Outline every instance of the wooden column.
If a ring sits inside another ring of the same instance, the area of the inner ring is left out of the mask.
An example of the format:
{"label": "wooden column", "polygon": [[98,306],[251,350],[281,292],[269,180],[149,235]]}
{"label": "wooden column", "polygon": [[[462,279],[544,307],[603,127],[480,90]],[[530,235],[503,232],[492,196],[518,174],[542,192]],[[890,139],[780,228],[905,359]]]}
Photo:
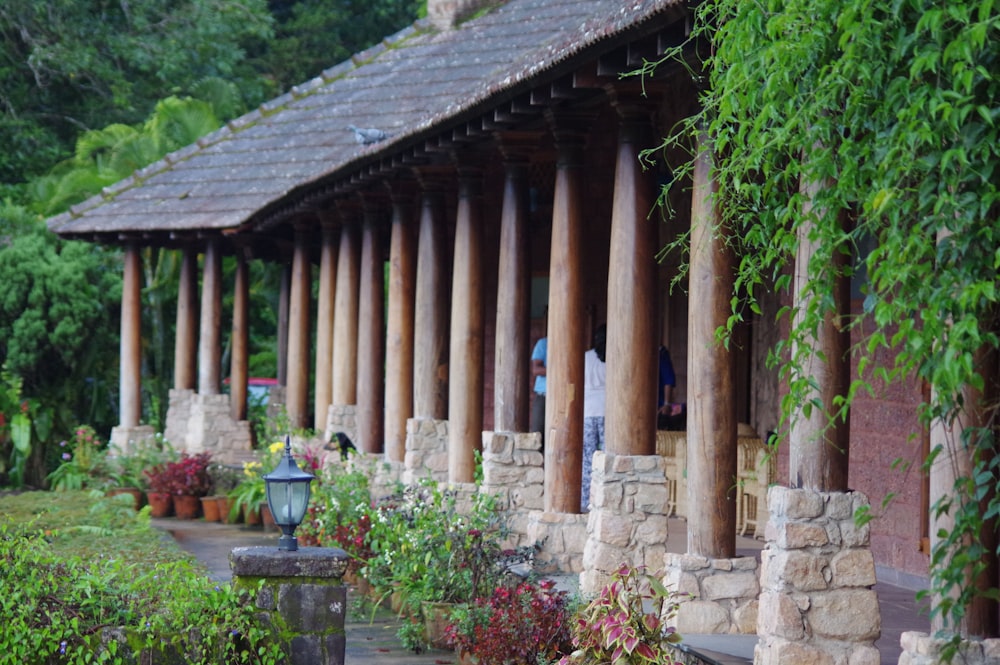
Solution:
{"label": "wooden column", "polygon": [[221,314],[222,300],[221,277],[221,258],[217,238],[211,238],[206,241],[203,260],[202,292],[198,360],[199,373],[198,392],[203,395],[219,394],[221,367]]}
{"label": "wooden column", "polygon": [[286,411],[293,428],[305,428],[309,426],[308,399],[310,352],[311,267],[308,253],[306,228],[296,227],[295,232],[289,305],[288,364],[288,377],[286,399]]}
{"label": "wooden column", "polygon": [[656,249],[655,220],[648,217],[653,205],[652,187],[638,160],[638,152],[649,145],[648,108],[639,100],[632,107],[617,97],[616,106],[621,118],[616,164],[610,241],[607,320],[607,367],[605,436],[608,451],[623,455],[651,455],[655,453],[657,374]]}
{"label": "wooden column", "polygon": [[416,263],[416,243],[412,205],[412,193],[407,191],[394,198],[391,229],[387,324],[385,410],[385,456],[388,461],[403,462],[405,456],[406,422],[413,414],[414,322]]}
{"label": "wooden column", "polygon": [[701,144],[695,163],[691,220],[691,245],[689,275],[689,299],[698,305],[690,307],[688,322],[688,413],[687,417],[688,495],[688,529],[687,552],[715,559],[735,557],[736,512],[737,428],[735,389],[735,357],[716,341],[715,332],[728,319],[733,286],[734,258],[722,235],[716,200],[717,186],[712,177],[713,158],[710,145]]}
{"label": "wooden column", "polygon": [[505,177],[501,221],[498,274],[494,385],[494,430],[524,432],[528,430],[530,389],[530,259],[528,239],[528,153],[537,145],[538,137],[504,134],[499,141],[505,160]]}
{"label": "wooden column", "polygon": [[383,441],[385,348],[384,335],[384,277],[385,273],[377,204],[366,199],[362,232],[359,285],[358,346],[357,424],[360,450],[367,453],[381,453],[385,447]]}
{"label": "wooden column", "polygon": [[456,220],[451,315],[448,395],[449,415],[448,440],[449,462],[449,478],[450,482],[469,483],[474,480],[475,462],[474,452],[481,448],[483,417],[483,392],[484,382],[483,361],[484,305],[482,271],[483,252],[482,187],[482,172],[479,168],[459,165],[459,193]]}
{"label": "wooden column", "polygon": [[120,383],[119,426],[127,430],[139,425],[141,418],[141,263],[139,248],[131,243],[125,247],[124,258],[122,302],[120,330]]}
{"label": "wooden column", "polygon": [[197,384],[197,350],[198,308],[197,279],[197,254],[195,250],[187,248],[182,251],[179,277],[174,362],[174,388],[178,390],[194,390]]}
{"label": "wooden column", "polygon": [[448,391],[447,386],[449,297],[447,271],[447,242],[443,200],[443,184],[435,178],[418,173],[423,191],[418,243],[415,302],[414,353],[414,417],[443,419],[448,417]]}
{"label": "wooden column", "polygon": [[357,401],[358,300],[359,270],[359,258],[358,231],[356,225],[348,224],[342,227],[339,247],[335,299],[332,382],[332,399],[334,405],[354,405]]}
{"label": "wooden column", "polygon": [[316,346],[314,385],[314,429],[321,432],[325,429],[329,406],[332,404],[332,359],[334,312],[334,299],[337,261],[336,248],[337,241],[336,230],[331,222],[325,220],[322,225],[320,268],[317,303]]}
{"label": "wooden column", "polygon": [[584,212],[582,202],[584,140],[591,117],[549,116],[559,153],[554,190],[549,284],[548,335],[546,367],[546,412],[544,480],[544,503],[546,512],[579,513],[581,508],[584,360],[587,338],[583,296],[582,253]]}
{"label": "wooden column", "polygon": [[248,408],[247,401],[248,392],[249,334],[249,279],[247,262],[242,251],[236,253],[236,266],[234,286],[230,370],[230,405],[232,418],[236,421],[247,421]]}
{"label": "wooden column", "polygon": [[[808,238],[814,223],[809,220],[813,210],[813,197],[824,183],[804,183],[801,189],[803,196],[803,215],[806,220],[799,228],[793,287],[796,324],[800,322],[810,299],[818,297],[833,297],[834,311],[827,314],[804,350],[793,350],[794,355],[804,361],[803,375],[815,383],[816,389],[811,391],[806,399],[818,401],[823,407],[806,410],[800,405],[791,420],[789,459],[790,486],[821,491],[847,491],[849,458],[849,418],[830,421],[830,415],[838,410],[834,398],[848,394],[850,379],[850,335],[847,325],[850,314],[850,280],[842,274],[850,257],[836,251],[823,269],[831,274],[839,274],[831,293],[818,296],[807,292],[808,265],[816,251],[816,242]],[[846,213],[840,213],[840,225],[846,225]]]}
{"label": "wooden column", "polygon": [[280,386],[287,386],[288,362],[288,340],[289,308],[291,284],[291,265],[290,261],[285,264],[281,277],[277,318],[277,381]]}

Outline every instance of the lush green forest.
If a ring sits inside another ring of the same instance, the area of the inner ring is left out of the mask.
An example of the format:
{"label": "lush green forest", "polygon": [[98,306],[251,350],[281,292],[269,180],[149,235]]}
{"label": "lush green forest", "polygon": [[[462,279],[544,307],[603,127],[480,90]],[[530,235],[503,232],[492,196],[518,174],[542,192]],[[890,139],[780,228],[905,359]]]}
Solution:
{"label": "lush green forest", "polygon": [[[134,0],[126,4],[104,0],[4,0],[0,7],[0,280],[5,284],[0,299],[0,485],[39,486],[58,461],[58,444],[78,424],[87,423],[106,436],[117,422],[118,356],[121,256],[116,248],[60,240],[46,230],[43,221],[171,152],[412,23],[426,8],[421,0],[182,0]],[[172,374],[172,336],[179,258],[170,251],[145,250],[143,301],[144,394],[143,419],[161,431]],[[253,373],[273,377],[277,275],[274,267],[254,265],[251,273]]]}

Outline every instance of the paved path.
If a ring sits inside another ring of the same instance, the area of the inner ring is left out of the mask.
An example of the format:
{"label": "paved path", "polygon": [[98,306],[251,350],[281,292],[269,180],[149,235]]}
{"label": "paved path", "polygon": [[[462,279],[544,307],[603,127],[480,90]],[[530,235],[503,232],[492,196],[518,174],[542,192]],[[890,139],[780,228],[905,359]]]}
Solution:
{"label": "paved path", "polygon": [[[415,655],[401,646],[395,635],[400,621],[389,611],[380,608],[372,617],[372,603],[361,601],[356,589],[348,587],[349,609],[346,624],[347,643],[346,665],[446,665],[458,662],[452,651],[433,650]],[[232,580],[228,554],[233,548],[243,546],[277,546],[278,530],[265,531],[258,527],[166,518],[152,520],[152,525],[172,535],[179,545],[196,556],[208,569],[211,576],[218,581]],[[929,620],[918,612],[914,591],[880,583],[875,588],[878,593],[882,615],[882,636],[876,644],[881,654],[881,665],[897,665],[900,653],[899,638],[903,630],[929,630]],[[755,636],[725,635],[688,635],[685,642],[708,654],[720,665],[743,665],[752,662]],[[668,550],[679,552],[686,544],[685,523],[681,520],[671,520]],[[753,556],[761,549],[762,543],[749,538],[739,538],[737,547],[739,556]]]}

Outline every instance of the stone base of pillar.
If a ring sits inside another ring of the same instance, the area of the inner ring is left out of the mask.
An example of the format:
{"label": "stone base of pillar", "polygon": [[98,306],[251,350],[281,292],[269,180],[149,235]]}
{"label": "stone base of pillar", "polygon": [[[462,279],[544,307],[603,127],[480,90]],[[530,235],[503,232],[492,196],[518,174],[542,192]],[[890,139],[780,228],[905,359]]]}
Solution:
{"label": "stone base of pillar", "polygon": [[369,494],[373,497],[383,497],[393,494],[397,485],[401,480],[404,470],[403,463],[385,460],[382,453],[376,454],[367,454],[363,457],[374,459],[373,472],[369,480]]}
{"label": "stone base of pillar", "polygon": [[658,571],[662,566],[666,549],[668,525],[668,493],[663,458],[658,455],[646,456],[623,456],[597,451],[593,458],[590,499],[592,508],[587,525],[586,543],[583,550],[583,572],[580,577],[580,588],[583,593],[597,593],[610,579],[612,573],[622,564],[645,567],[650,572]]}
{"label": "stone base of pillar", "polygon": [[757,627],[759,585],[758,580],[758,565],[755,558],[743,557],[728,559],[711,559],[697,555],[667,553],[664,562],[664,585],[670,590],[678,594],[678,612],[676,620],[677,631],[682,634],[755,634]]}
{"label": "stone base of pillar", "polygon": [[253,441],[249,421],[234,421],[231,415],[229,394],[198,395],[190,401],[190,412],[185,445],[176,447],[192,454],[206,452],[211,453],[213,460],[223,463],[239,463],[245,461],[253,450]]}
{"label": "stone base of pillar", "polygon": [[412,418],[407,420],[403,480],[404,484],[413,485],[429,478],[436,482],[448,482],[448,421],[425,418]]}
{"label": "stone base of pillar", "polygon": [[587,515],[536,511],[531,511],[527,513],[526,536],[526,543],[538,543],[541,547],[535,556],[534,571],[543,574],[566,573],[580,573],[583,569],[583,557],[581,556],[587,536]]}
{"label": "stone base of pillar", "polygon": [[187,449],[188,422],[191,416],[192,403],[195,399],[197,394],[193,389],[170,389],[169,394],[168,408],[164,433],[164,437],[173,446],[178,449]]}
{"label": "stone base of pillar", "polygon": [[482,435],[483,474],[482,491],[499,496],[503,506],[512,511],[542,510],[544,506],[544,472],[540,433],[486,432]]}
{"label": "stone base of pillar", "polygon": [[755,665],[797,665],[801,663],[867,665],[878,665],[881,658],[873,643],[880,635],[880,616],[877,597],[872,588],[876,581],[874,562],[869,543],[869,525],[857,526],[853,517],[858,508],[868,505],[867,497],[857,492],[822,492],[773,486],[768,491],[769,520],[765,536],[768,545],[761,553],[761,586],[757,630],[759,638],[754,657]]}
{"label": "stone base of pillar", "polygon": [[348,555],[340,548],[310,547],[285,552],[272,547],[241,547],[233,550],[230,557],[234,585],[238,588],[256,590],[257,615],[265,630],[280,640],[288,665],[344,665],[346,648],[345,615],[347,608],[347,594],[342,579],[347,567]]}
{"label": "stone base of pillar", "polygon": [[[936,638],[926,633],[910,631],[902,632],[901,641],[902,651],[898,665],[939,665],[945,661],[942,655],[946,644],[951,641],[941,638]],[[978,640],[962,640],[951,662],[966,665],[997,665],[1000,661],[1000,639],[993,638]]]}
{"label": "stone base of pillar", "polygon": [[357,431],[356,416],[357,406],[352,404],[329,405],[327,414],[326,425],[324,431],[324,440],[328,442],[332,440],[333,434],[339,432],[346,434],[355,446],[359,445]]}
{"label": "stone base of pillar", "polygon": [[145,425],[141,425],[130,427],[124,427],[119,425],[112,428],[109,440],[109,445],[115,447],[127,454],[135,449],[138,444],[152,441],[155,437],[155,431],[151,426]]}

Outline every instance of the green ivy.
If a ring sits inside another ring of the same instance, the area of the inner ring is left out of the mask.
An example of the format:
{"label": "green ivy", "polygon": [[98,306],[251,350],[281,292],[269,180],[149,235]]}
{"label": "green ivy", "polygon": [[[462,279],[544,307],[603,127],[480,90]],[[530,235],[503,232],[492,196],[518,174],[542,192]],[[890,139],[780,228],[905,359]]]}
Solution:
{"label": "green ivy", "polygon": [[[936,3],[919,0],[710,0],[697,4],[690,42],[643,68],[644,75],[683,56],[701,89],[701,107],[656,149],[686,148],[700,135],[715,157],[714,177],[719,185],[721,231],[740,252],[730,329],[746,309],[760,313],[756,296],[764,289],[787,290],[801,233],[818,247],[808,266],[800,311],[783,310],[790,320],[789,337],[772,352],[791,391],[782,404],[784,421],[805,409],[824,405],[810,402],[811,377],[805,371],[814,333],[832,311],[833,282],[842,277],[866,277],[864,312],[848,325],[865,324],[861,343],[851,351],[859,358],[859,371],[848,391],[825,413],[831,423],[845,416],[858,393],[873,393],[879,385],[922,380],[932,387],[932,397],[921,409],[922,423],[954,425],[975,406],[966,401],[970,391],[985,391],[996,378],[996,366],[982,363],[998,346],[998,272],[1000,268],[1000,169],[1000,15],[991,0]],[[946,599],[931,610],[950,625],[957,627],[976,591],[967,581],[985,552],[980,536],[987,518],[1000,514],[994,456],[995,404],[989,404],[985,428],[965,428],[960,444],[974,457],[974,472],[956,482],[954,492],[931,509],[954,517],[955,529],[942,535],[931,560],[932,595]],[[679,177],[690,173],[691,162],[670,166]],[[945,441],[931,442],[937,455]]]}

